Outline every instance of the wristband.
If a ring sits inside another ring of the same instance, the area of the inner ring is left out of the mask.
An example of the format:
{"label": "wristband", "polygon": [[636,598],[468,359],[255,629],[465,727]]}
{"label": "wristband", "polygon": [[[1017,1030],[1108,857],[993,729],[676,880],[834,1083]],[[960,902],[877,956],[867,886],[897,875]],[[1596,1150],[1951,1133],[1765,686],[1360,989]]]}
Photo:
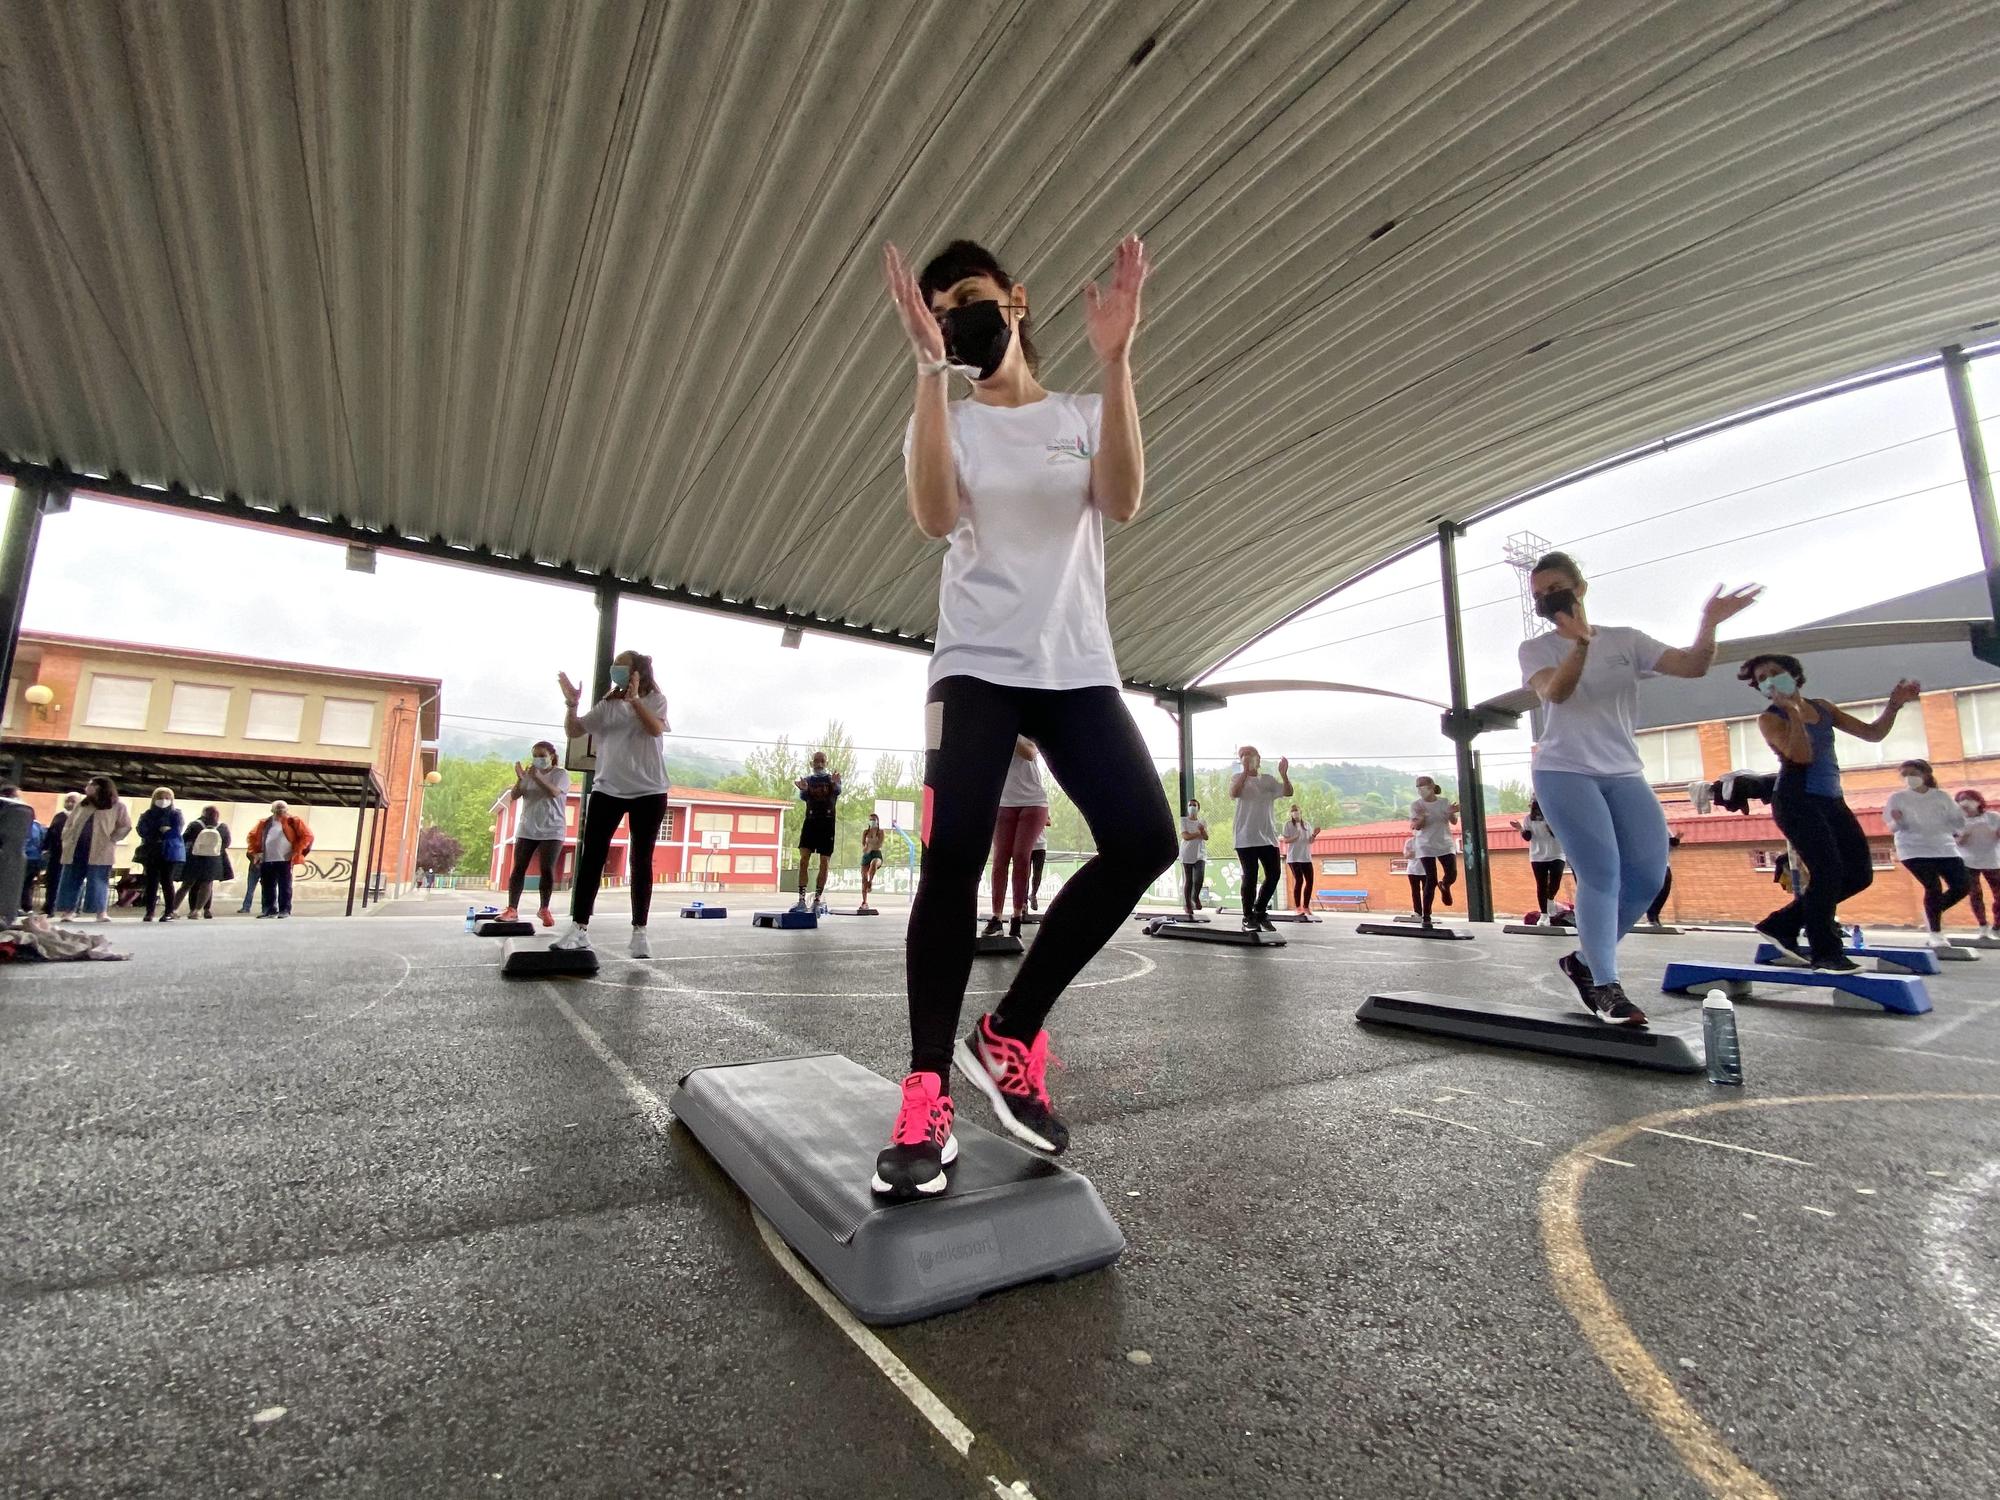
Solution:
{"label": "wristband", "polygon": [[919,359],[915,361],[918,374],[925,376],[941,374],[947,370],[949,363],[947,359],[941,358],[932,363]]}

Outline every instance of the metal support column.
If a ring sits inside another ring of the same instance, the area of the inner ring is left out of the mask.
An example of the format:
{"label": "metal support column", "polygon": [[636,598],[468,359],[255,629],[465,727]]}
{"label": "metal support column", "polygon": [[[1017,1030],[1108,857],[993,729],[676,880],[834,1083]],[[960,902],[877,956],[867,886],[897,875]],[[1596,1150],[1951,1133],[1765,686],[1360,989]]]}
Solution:
{"label": "metal support column", "polygon": [[1464,527],[1447,519],[1438,525],[1438,541],[1444,609],[1444,621],[1451,708],[1444,717],[1444,729],[1455,745],[1462,838],[1467,917],[1473,922],[1492,922],[1493,906],[1482,791],[1479,779],[1479,761],[1471,742],[1480,729],[1468,699],[1455,542]]}
{"label": "metal support column", "polygon": [[363,830],[367,807],[364,803],[357,807],[357,815],[350,868],[350,874],[344,915],[353,916],[355,905],[357,880],[364,862]]}
{"label": "metal support column", "polygon": [[1996,623],[2000,623],[2000,512],[1996,507],[1992,476],[1986,457],[1970,379],[1970,361],[1960,346],[1952,345],[1942,351],[1943,367],[1986,573],[1989,601]]}
{"label": "metal support column", "polygon": [[[610,671],[617,649],[616,644],[620,587],[615,578],[601,578],[595,589],[598,618],[591,682],[585,701],[585,707],[600,700],[610,689]],[[594,774],[587,770],[583,774],[580,791],[579,841],[581,837],[581,813],[588,805]]]}
{"label": "metal support column", "polygon": [[4,520],[4,537],[0,539],[0,629],[4,629],[4,641],[0,641],[0,691],[4,691],[10,678],[44,510],[45,486],[39,480],[23,479],[18,483]]}
{"label": "metal support column", "polygon": [[361,906],[365,910],[370,903],[378,873],[379,848],[382,828],[382,808],[376,807],[369,823],[366,861],[362,875]]}
{"label": "metal support column", "polygon": [[1177,818],[1196,794],[1192,720],[1193,710],[1188,693],[1184,691],[1177,695],[1177,726],[1180,798],[1176,814]]}

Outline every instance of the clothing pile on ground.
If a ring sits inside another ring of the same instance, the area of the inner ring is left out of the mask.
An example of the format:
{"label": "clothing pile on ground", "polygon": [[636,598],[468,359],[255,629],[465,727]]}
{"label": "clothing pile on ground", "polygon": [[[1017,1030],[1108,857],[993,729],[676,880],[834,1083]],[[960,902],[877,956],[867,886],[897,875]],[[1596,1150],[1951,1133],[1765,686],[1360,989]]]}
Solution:
{"label": "clothing pile on ground", "polygon": [[99,961],[121,961],[130,955],[114,948],[109,938],[100,934],[82,932],[70,926],[54,926],[44,914],[24,912],[0,929],[0,962],[92,960]]}

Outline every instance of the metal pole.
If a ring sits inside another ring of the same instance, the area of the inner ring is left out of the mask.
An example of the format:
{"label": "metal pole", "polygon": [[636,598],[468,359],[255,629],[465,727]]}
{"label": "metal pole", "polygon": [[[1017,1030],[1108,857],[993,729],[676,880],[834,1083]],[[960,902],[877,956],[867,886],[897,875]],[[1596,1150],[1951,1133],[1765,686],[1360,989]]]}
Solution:
{"label": "metal pole", "polygon": [[[599,701],[610,688],[610,669],[615,655],[620,587],[616,579],[604,578],[599,581],[595,590],[598,613],[597,628],[589,704]],[[579,809],[579,841],[582,817],[588,805],[594,779],[593,773],[586,769],[581,782]]]}
{"label": "metal pole", "polygon": [[370,821],[362,877],[360,904],[364,911],[368,907],[375,876],[375,865],[376,845],[380,829],[380,813],[378,808]]}
{"label": "metal pole", "polygon": [[1193,738],[1193,713],[1188,694],[1184,691],[1177,695],[1177,716],[1180,799],[1180,807],[1177,816],[1196,795]]}
{"label": "metal pole", "polygon": [[1942,350],[1942,361],[1987,578],[1989,600],[1996,622],[2000,622],[2000,512],[1996,507],[1991,471],[1986,458],[1970,378],[1970,361],[1960,346],[1954,344]]}
{"label": "metal pole", "polygon": [[4,627],[4,642],[0,642],[0,691],[4,691],[10,679],[42,519],[44,486],[37,480],[24,480],[16,487],[6,520],[4,539],[0,539],[0,627]]}
{"label": "metal pole", "polygon": [[350,867],[350,876],[347,894],[345,915],[351,917],[354,913],[357,878],[364,858],[362,833],[367,809],[365,802],[357,807],[357,814]]}
{"label": "metal pole", "polygon": [[1439,523],[1438,538],[1451,709],[1449,719],[1460,730],[1452,735],[1455,747],[1465,873],[1466,911],[1471,922],[1492,922],[1493,906],[1478,758],[1473,750],[1470,708],[1466,686],[1463,641],[1455,542],[1463,527],[1449,520]]}

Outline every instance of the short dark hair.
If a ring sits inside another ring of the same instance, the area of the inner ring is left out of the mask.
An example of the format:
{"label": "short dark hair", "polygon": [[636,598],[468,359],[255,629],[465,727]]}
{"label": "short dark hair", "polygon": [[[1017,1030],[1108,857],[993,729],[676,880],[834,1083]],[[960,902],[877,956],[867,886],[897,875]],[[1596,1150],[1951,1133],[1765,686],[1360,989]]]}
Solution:
{"label": "short dark hair", "polygon": [[21,794],[19,787],[10,782],[0,782],[0,798],[19,799]]}
{"label": "short dark hair", "polygon": [[1581,584],[1584,580],[1580,567],[1568,553],[1558,550],[1544,554],[1530,569],[1530,575],[1548,571],[1558,571],[1567,575],[1574,584]]}
{"label": "short dark hair", "polygon": [[[951,242],[925,265],[919,277],[919,288],[926,300],[970,277],[987,275],[1009,292],[1017,285],[990,250],[972,240],[960,239]],[[1030,331],[1031,318],[1024,314],[1016,328],[1023,356],[1032,372],[1039,372],[1039,356]]]}
{"label": "short dark hair", "polygon": [[1801,688],[1807,680],[1805,669],[1798,658],[1784,653],[1761,653],[1748,659],[1740,666],[1737,674],[1738,680],[1756,687],[1755,671],[1760,665],[1773,664],[1790,675]]}

